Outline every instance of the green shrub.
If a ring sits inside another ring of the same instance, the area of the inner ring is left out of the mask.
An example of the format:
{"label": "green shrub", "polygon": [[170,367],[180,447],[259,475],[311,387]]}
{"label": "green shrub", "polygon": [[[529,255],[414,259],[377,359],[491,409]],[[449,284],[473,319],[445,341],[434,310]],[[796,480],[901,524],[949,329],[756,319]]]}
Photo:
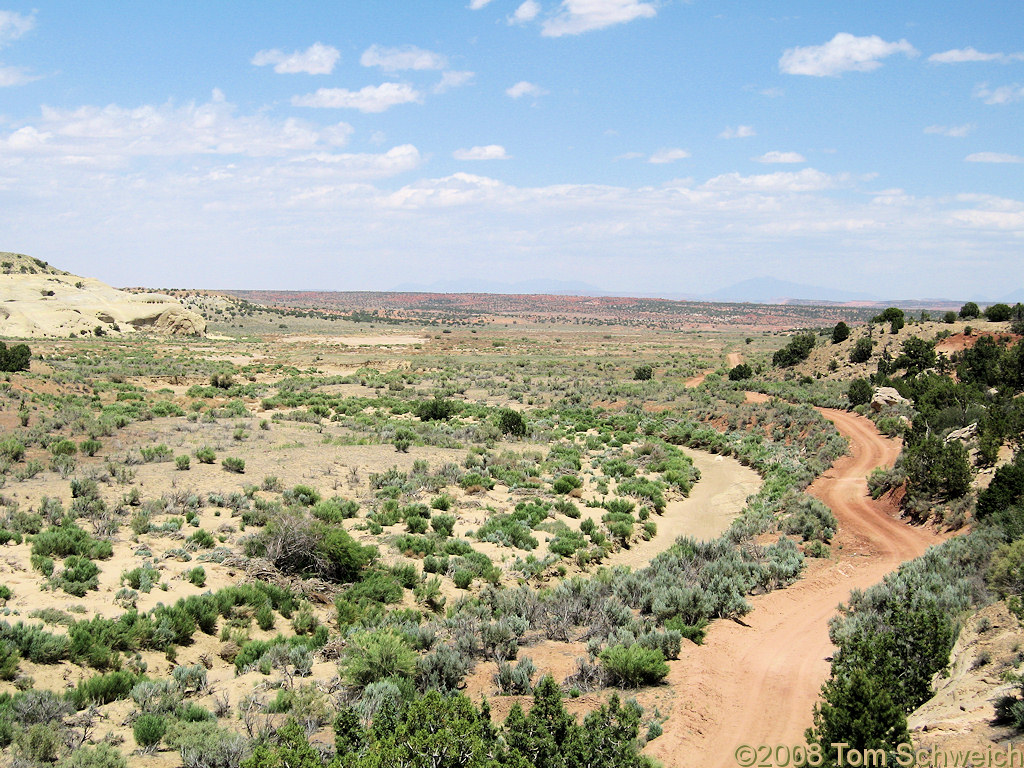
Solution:
{"label": "green shrub", "polygon": [[339,664],[341,675],[346,684],[362,689],[372,683],[391,678],[411,678],[416,669],[416,654],[406,643],[403,638],[389,630],[379,630],[371,632],[365,632],[352,636]]}
{"label": "green shrub", "polygon": [[634,368],[633,375],[634,380],[643,381],[651,380],[653,377],[653,367],[648,364],[642,364]]}
{"label": "green shrub", "polygon": [[561,475],[553,482],[552,487],[555,493],[562,494],[567,494],[576,489],[582,487],[582,482],[578,477],[571,475]]}
{"label": "green shrub", "polygon": [[133,727],[133,733],[137,744],[144,749],[157,745],[163,738],[167,730],[167,721],[163,716],[152,714],[143,714],[136,721]]}
{"label": "green shrub", "polygon": [[216,544],[216,541],[212,534],[200,528],[190,535],[186,540],[187,544],[193,545],[198,548],[205,549],[213,548]]}
{"label": "green shrub", "polygon": [[845,322],[839,321],[834,328],[832,334],[832,344],[838,344],[850,337],[850,328]]}
{"label": "green shrub", "polygon": [[468,570],[457,570],[453,576],[453,580],[457,588],[465,590],[471,586],[474,576],[473,572]]}
{"label": "green shrub", "polygon": [[78,446],[73,440],[63,439],[50,444],[49,450],[52,456],[72,456],[78,453]]}
{"label": "green shrub", "polygon": [[68,756],[58,762],[55,768],[128,768],[127,760],[115,747],[101,742],[94,747],[89,745],[79,746]]}
{"label": "green shrub", "polygon": [[284,492],[284,499],[288,502],[307,507],[311,507],[319,503],[322,498],[319,492],[307,485],[300,484]]}
{"label": "green shrub", "polygon": [[99,567],[87,558],[77,555],[70,555],[64,561],[64,568],[55,580],[56,584],[69,594],[78,597],[83,597],[90,590],[98,590]]}
{"label": "green shrub", "polygon": [[225,470],[240,474],[244,473],[245,469],[245,462],[243,459],[235,457],[226,457],[221,463]]}
{"label": "green shrub", "polygon": [[446,538],[453,534],[456,518],[452,515],[432,515],[430,522],[431,526],[439,537]]}
{"label": "green shrub", "polygon": [[644,685],[652,685],[661,681],[668,673],[668,666],[661,651],[644,647],[638,644],[628,646],[624,645],[611,646],[602,651],[599,657],[601,663],[615,685],[622,687],[634,688]]}
{"label": "green shrub", "polygon": [[107,541],[96,540],[72,521],[68,520],[59,526],[53,526],[35,535],[32,542],[32,554],[45,557],[65,557],[76,555],[92,559],[106,559],[112,556],[112,544]]}
{"label": "green shrub", "polygon": [[190,456],[183,454],[175,457],[175,465],[177,470],[181,471],[185,471],[190,469]]}
{"label": "green shrub", "polygon": [[85,439],[79,446],[81,452],[90,457],[93,457],[98,451],[102,449],[102,444],[99,440],[93,439]]}
{"label": "green shrub", "polygon": [[458,407],[455,402],[439,397],[435,397],[432,399],[418,403],[415,409],[416,414],[422,421],[446,420],[457,412]]}
{"label": "green shrub", "polygon": [[17,462],[22,460],[25,454],[25,446],[21,441],[14,437],[8,437],[0,442],[0,458],[9,462]]}
{"label": "green shrub", "polygon": [[145,463],[170,461],[173,457],[173,452],[166,444],[161,444],[154,446],[144,447],[139,450]]}
{"label": "green shrub", "polygon": [[196,450],[194,454],[195,458],[202,463],[207,464],[213,464],[216,458],[216,455],[213,449],[205,446]]}
{"label": "green shrub", "polygon": [[80,710],[92,704],[102,705],[117,700],[129,698],[133,687],[140,681],[145,680],[144,676],[122,670],[94,676],[80,681],[75,689],[70,690],[67,695],[69,700]]}
{"label": "green shrub", "polygon": [[188,571],[186,575],[187,580],[195,586],[201,588],[205,586],[206,580],[206,575],[205,570],[201,565]]}

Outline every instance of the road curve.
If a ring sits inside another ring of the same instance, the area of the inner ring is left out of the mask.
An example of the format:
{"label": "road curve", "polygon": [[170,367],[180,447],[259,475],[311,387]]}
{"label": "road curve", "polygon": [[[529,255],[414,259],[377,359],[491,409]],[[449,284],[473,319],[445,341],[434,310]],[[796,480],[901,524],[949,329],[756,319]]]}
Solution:
{"label": "road curve", "polygon": [[819,409],[849,441],[850,452],[840,459],[807,490],[830,506],[839,523],[832,560],[810,560],[804,577],[788,588],[750,599],[754,609],[742,622],[714,621],[703,646],[687,645],[679,661],[671,663],[667,682],[672,688],[672,703],[663,736],[651,742],[645,751],[668,767],[736,767],[734,751],[741,745],[802,744],[819,691],[829,672],[828,658],[833,652],[826,625],[852,589],[869,587],[904,561],[918,556],[943,538],[928,529],[912,528],[894,517],[891,510],[868,496],[865,478],[875,467],[892,465],[901,450],[897,441],[881,436],[869,419],[843,411]]}

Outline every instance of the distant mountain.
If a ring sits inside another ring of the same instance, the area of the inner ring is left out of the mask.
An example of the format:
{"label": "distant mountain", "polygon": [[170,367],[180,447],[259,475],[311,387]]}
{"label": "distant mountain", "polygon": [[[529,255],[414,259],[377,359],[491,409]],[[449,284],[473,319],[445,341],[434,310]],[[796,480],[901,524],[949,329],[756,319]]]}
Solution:
{"label": "distant mountain", "polygon": [[879,297],[868,294],[800,284],[768,277],[759,277],[745,280],[702,296],[703,300],[723,302],[783,303],[787,300],[813,300],[833,302],[848,302],[859,301],[874,302],[879,301]]}
{"label": "distant mountain", "polygon": [[533,294],[599,296],[608,294],[608,292],[579,281],[564,281],[545,279],[537,279],[505,283],[471,278],[469,279],[440,281],[428,285],[416,284],[403,284],[394,288],[393,292],[454,293]]}

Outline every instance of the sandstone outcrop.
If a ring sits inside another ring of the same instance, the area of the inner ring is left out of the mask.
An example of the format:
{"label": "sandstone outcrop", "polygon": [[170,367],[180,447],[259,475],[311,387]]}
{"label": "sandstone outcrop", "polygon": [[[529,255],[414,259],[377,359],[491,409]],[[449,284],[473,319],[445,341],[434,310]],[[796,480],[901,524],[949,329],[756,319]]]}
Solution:
{"label": "sandstone outcrop", "polygon": [[17,337],[61,337],[91,335],[117,335],[141,331],[178,335],[204,336],[207,323],[202,316],[186,308],[171,296],[155,293],[136,294],[116,289],[96,279],[80,277],[54,269],[43,262],[18,254],[0,253],[0,336]]}

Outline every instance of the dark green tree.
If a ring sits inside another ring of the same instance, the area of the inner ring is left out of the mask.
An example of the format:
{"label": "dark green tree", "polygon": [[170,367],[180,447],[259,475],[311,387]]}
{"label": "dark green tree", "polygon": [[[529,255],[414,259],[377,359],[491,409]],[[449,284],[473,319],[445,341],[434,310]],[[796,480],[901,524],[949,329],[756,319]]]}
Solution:
{"label": "dark green tree", "polygon": [[4,342],[0,342],[0,372],[15,372],[29,369],[31,354],[29,347],[24,344],[18,344],[8,348]]}
{"label": "dark green tree", "polygon": [[871,338],[865,336],[858,339],[851,351],[849,359],[854,363],[862,363],[867,362],[870,358],[872,353],[873,345]]}
{"label": "dark green tree", "polygon": [[739,381],[748,379],[752,377],[753,371],[750,365],[745,363],[741,363],[731,369],[730,370],[728,376],[731,381]]}
{"label": "dark green tree", "polygon": [[909,742],[909,736],[905,714],[887,689],[885,683],[861,668],[856,668],[845,674],[832,677],[822,688],[822,702],[814,707],[813,726],[806,733],[807,742],[820,745],[827,765],[838,765],[838,750],[833,744],[847,743],[850,748],[858,750],[874,749],[895,750],[899,744]]}
{"label": "dark green tree", "polygon": [[651,365],[647,364],[643,364],[634,368],[634,380],[642,381],[651,380],[653,377],[653,369]]}
{"label": "dark green tree", "polygon": [[1013,309],[1008,305],[1004,303],[997,303],[987,307],[984,313],[987,320],[994,322],[1002,322],[1009,321],[1013,315]]}
{"label": "dark green tree", "polygon": [[873,395],[873,389],[869,381],[863,378],[858,378],[851,382],[847,392],[847,396],[851,406],[855,406],[869,403]]}
{"label": "dark green tree", "polygon": [[773,365],[780,367],[790,367],[806,359],[815,345],[816,338],[814,333],[807,332],[798,334],[791,339],[787,346],[775,352],[773,356]]}
{"label": "dark green tree", "polygon": [[850,335],[850,327],[843,321],[839,321],[834,328],[832,334],[832,343],[836,344],[846,340]]}
{"label": "dark green tree", "polygon": [[963,304],[959,312],[959,317],[962,319],[974,319],[979,317],[981,313],[978,304],[972,301]]}
{"label": "dark green tree", "polygon": [[505,408],[500,411],[499,420],[499,428],[503,434],[515,437],[523,437],[526,433],[526,422],[522,415],[518,412],[509,408]]}

